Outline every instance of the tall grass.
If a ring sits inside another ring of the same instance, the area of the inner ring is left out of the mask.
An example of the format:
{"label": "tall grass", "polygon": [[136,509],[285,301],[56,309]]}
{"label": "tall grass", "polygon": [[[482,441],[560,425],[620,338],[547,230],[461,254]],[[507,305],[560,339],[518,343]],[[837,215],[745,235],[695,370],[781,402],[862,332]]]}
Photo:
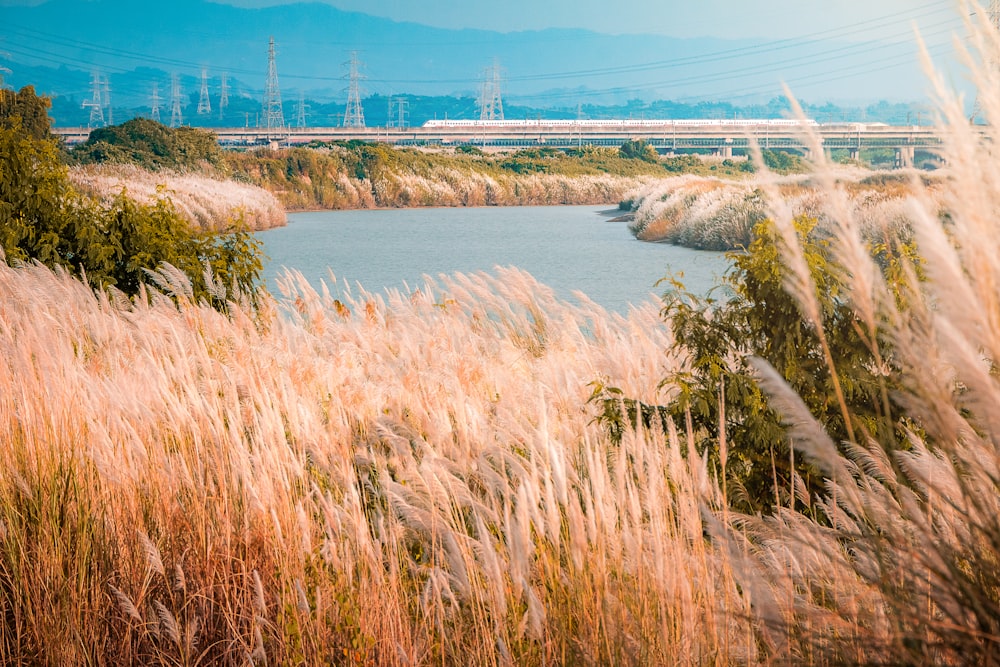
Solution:
{"label": "tall grass", "polygon": [[[430,279],[413,293],[357,294],[344,303],[288,274],[281,302],[266,299],[256,314],[234,303],[229,314],[150,291],[134,303],[94,292],[70,276],[35,266],[0,268],[0,658],[6,664],[801,664],[994,664],[1000,654],[1000,381],[1000,241],[995,214],[1000,196],[1000,171],[992,157],[1000,136],[1000,72],[973,66],[991,128],[970,128],[959,102],[937,81],[950,177],[931,187],[914,177],[902,207],[922,260],[887,284],[871,257],[851,188],[821,161],[812,174],[860,329],[875,348],[893,351],[883,371],[898,381],[909,445],[897,450],[874,435],[856,443],[834,443],[772,369],[758,363],[759,380],[789,424],[792,446],[828,478],[827,493],[766,516],[740,516],[726,509],[715,471],[691,446],[690,432],[637,428],[612,441],[592,418],[589,383],[600,379],[645,402],[662,401],[658,380],[686,362],[665,354],[672,337],[651,303],[620,317],[590,303],[568,306],[517,269]],[[807,317],[817,310],[781,181],[764,172],[757,185],[782,237],[792,290]],[[986,25],[974,25],[972,43],[992,61],[999,41]],[[158,277],[165,291],[185,292],[172,271]]]}
{"label": "tall grass", "polygon": [[720,498],[697,458],[685,460],[677,434],[635,434],[613,447],[587,410],[588,383],[600,377],[653,401],[659,380],[677,361],[663,355],[670,339],[653,302],[620,317],[593,304],[566,306],[522,272],[441,278],[410,294],[361,293],[341,304],[289,274],[284,315],[252,318],[235,306],[230,320],[208,307],[173,303],[156,293],[134,305],[96,296],[73,278],[33,266],[0,270],[2,376],[0,410],[0,660],[7,664],[191,664],[208,661],[263,664],[378,664],[723,663],[753,661],[759,656],[748,607],[727,564],[702,537],[701,507]]}
{"label": "tall grass", "polygon": [[[686,175],[661,180],[639,190],[632,196],[634,216],[630,229],[639,240],[670,243],[700,249],[729,250],[750,245],[755,225],[771,215],[760,179],[756,176],[741,180]],[[827,165],[828,175],[847,195],[853,214],[867,234],[881,235],[888,229],[897,230],[906,226],[908,197],[914,193],[910,185],[917,181],[923,186],[921,192],[935,201],[943,184],[941,177],[919,175],[914,171],[875,172],[838,165]],[[794,213],[818,218],[822,227],[832,227],[824,187],[815,176],[799,175],[777,177],[769,175],[773,182],[773,194],[781,199]]]}
{"label": "tall grass", "polygon": [[148,204],[165,195],[171,199],[177,211],[198,228],[205,230],[224,230],[234,218],[240,217],[250,230],[258,231],[286,225],[285,211],[276,197],[259,186],[198,174],[163,171],[154,172],[133,165],[121,164],[76,166],[69,170],[70,180],[84,192],[101,200],[110,201],[125,188],[132,199]]}
{"label": "tall grass", "polygon": [[[764,362],[758,364],[759,379],[790,427],[790,442],[828,478],[828,494],[813,505],[822,522],[786,509],[766,518],[747,518],[726,539],[734,548],[748,551],[731,565],[759,583],[764,594],[756,600],[770,645],[794,661],[872,664],[996,664],[1000,657],[1000,420],[1000,384],[996,373],[1000,350],[1000,232],[996,215],[1000,185],[994,150],[1000,133],[1000,74],[992,64],[1000,61],[1000,40],[982,13],[961,2],[974,55],[968,57],[988,126],[970,126],[962,101],[928,65],[940,112],[939,129],[946,142],[947,180],[933,187],[913,176],[904,200],[905,224],[921,258],[887,283],[866,246],[864,220],[852,202],[853,195],[827,163],[816,164],[815,176],[836,255],[859,328],[885,361],[884,374],[897,380],[908,441],[902,449],[872,433],[866,441],[835,444],[787,386]],[[761,182],[772,205],[768,208],[784,238],[783,257],[791,272],[788,287],[806,313],[815,312],[814,293],[792,225],[793,209],[782,199],[777,181],[765,174]]]}

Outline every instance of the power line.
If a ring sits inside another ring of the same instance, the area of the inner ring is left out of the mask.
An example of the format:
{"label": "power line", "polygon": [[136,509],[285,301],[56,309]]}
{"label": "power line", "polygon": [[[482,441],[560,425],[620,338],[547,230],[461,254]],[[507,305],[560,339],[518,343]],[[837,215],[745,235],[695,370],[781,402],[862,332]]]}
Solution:
{"label": "power line", "polygon": [[224,116],[225,110],[229,103],[229,99],[228,76],[226,72],[223,72],[221,76],[221,88],[219,104],[219,116],[221,120]]}
{"label": "power line", "polygon": [[102,83],[102,102],[107,111],[107,125],[114,125],[112,106],[111,103],[111,94],[109,78],[105,76]]}
{"label": "power line", "polygon": [[158,85],[155,81],[152,88],[151,103],[151,119],[157,122],[160,122],[160,105],[161,99],[158,90]]}
{"label": "power line", "polygon": [[[988,20],[990,25],[994,31],[1000,32],[1000,0],[991,0],[987,13]],[[977,92],[970,118],[970,122],[974,123],[976,119],[982,112],[982,102],[980,94]],[[994,54],[986,65],[996,74],[996,70],[1000,68],[1000,64]]]}
{"label": "power line", "polygon": [[302,128],[307,127],[306,118],[306,114],[307,106],[305,102],[305,95],[303,91],[300,91],[300,97],[296,108],[297,112],[297,127]]}

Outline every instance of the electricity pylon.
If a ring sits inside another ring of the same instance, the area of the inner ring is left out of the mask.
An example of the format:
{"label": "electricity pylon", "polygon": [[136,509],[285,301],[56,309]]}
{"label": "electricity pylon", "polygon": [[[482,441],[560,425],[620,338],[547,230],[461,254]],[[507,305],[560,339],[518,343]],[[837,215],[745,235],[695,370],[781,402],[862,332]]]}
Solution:
{"label": "electricity pylon", "polygon": [[304,92],[300,91],[300,96],[296,107],[297,123],[297,127],[304,128],[307,126],[306,119],[306,112],[308,107],[305,102]]}
{"label": "electricity pylon", "polygon": [[102,84],[102,102],[107,111],[106,117],[106,121],[109,126],[114,124],[111,100],[111,93],[109,79],[108,77],[104,77]]}
{"label": "electricity pylon", "polygon": [[360,98],[360,81],[363,77],[360,73],[360,64],[357,56],[357,52],[353,51],[351,55],[351,60],[347,63],[350,67],[348,97],[343,123],[343,127],[363,128],[365,125],[363,109]]}
{"label": "electricity pylon", "polygon": [[222,119],[229,102],[229,97],[228,78],[227,73],[223,72],[221,76],[221,88],[219,104],[219,117]]}
{"label": "electricity pylon", "polygon": [[158,92],[158,85],[155,81],[152,88],[151,103],[151,119],[157,122],[160,122],[160,107],[161,99]]}
{"label": "electricity pylon", "polygon": [[90,107],[90,117],[88,123],[88,128],[102,127],[105,123],[103,108],[101,77],[99,72],[95,70],[92,75],[92,98],[83,102],[81,106],[85,108]]}
{"label": "electricity pylon", "polygon": [[269,41],[267,75],[263,105],[264,126],[268,131],[268,136],[283,130],[285,125],[275,59],[275,45],[273,35]]}
{"label": "electricity pylon", "polygon": [[171,118],[170,127],[177,128],[183,123],[181,101],[181,91],[179,77],[175,72],[172,76],[171,97]]}
{"label": "electricity pylon", "polygon": [[208,86],[208,75],[207,68],[202,68],[201,73],[201,84],[199,98],[199,103],[197,109],[197,114],[202,115],[209,114],[211,111],[211,107]]}
{"label": "electricity pylon", "polygon": [[404,97],[399,97],[395,99],[396,105],[396,117],[395,126],[399,128],[403,128],[407,127],[408,105],[408,100]]}
{"label": "electricity pylon", "polygon": [[480,106],[480,120],[503,120],[504,116],[501,93],[502,89],[502,72],[498,60],[494,60],[493,65],[485,70],[479,102]]}
{"label": "electricity pylon", "polygon": [[[1000,0],[990,0],[987,11],[987,15],[990,23],[996,31],[1000,32]],[[970,122],[975,122],[975,120],[980,114],[982,110],[982,102],[978,93],[973,106],[972,113],[970,117]],[[991,56],[987,66],[993,69],[995,74],[997,69],[1000,69],[1000,62],[998,62],[996,56]]]}

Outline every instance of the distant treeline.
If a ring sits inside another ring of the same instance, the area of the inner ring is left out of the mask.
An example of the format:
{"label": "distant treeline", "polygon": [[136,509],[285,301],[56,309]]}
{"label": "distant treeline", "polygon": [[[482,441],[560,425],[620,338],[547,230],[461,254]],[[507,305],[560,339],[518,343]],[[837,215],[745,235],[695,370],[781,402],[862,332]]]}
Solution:
{"label": "distant treeline", "polygon": [[[668,100],[646,101],[636,99],[620,105],[585,104],[579,107],[539,107],[505,101],[505,117],[510,119],[639,118],[695,119],[750,118],[781,118],[790,112],[790,103],[781,96],[764,104],[738,105],[722,101],[686,103]],[[419,126],[428,120],[445,118],[468,119],[479,117],[475,98],[462,96],[373,95],[363,99],[365,122],[370,127]],[[912,103],[892,103],[881,101],[862,107],[843,107],[828,103],[820,105],[803,104],[805,114],[821,122],[854,121],[882,122],[898,125],[930,123],[930,116],[923,106]],[[234,94],[222,112],[216,107],[209,113],[198,115],[198,91],[189,91],[182,104],[182,124],[197,127],[257,127],[260,123],[261,99]],[[332,101],[326,98],[308,97],[304,99],[289,97],[283,105],[286,126],[299,126],[299,103],[305,106],[305,125],[311,127],[342,126],[345,107],[344,100]],[[88,126],[90,111],[82,106],[83,97],[53,96],[51,114],[56,127]],[[150,106],[123,106],[113,106],[110,116],[118,123],[136,117],[150,117]],[[160,110],[160,120],[166,124],[171,122],[170,108],[165,103]],[[404,100],[401,113],[400,99]]]}

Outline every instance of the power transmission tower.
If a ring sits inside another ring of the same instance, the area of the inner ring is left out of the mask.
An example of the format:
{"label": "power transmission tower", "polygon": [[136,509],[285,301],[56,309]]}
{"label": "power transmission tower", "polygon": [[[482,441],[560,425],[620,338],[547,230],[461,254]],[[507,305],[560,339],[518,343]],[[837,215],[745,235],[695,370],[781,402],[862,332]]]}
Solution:
{"label": "power transmission tower", "polygon": [[208,86],[208,73],[207,68],[202,68],[201,73],[201,83],[199,99],[199,103],[197,109],[197,114],[202,115],[209,114],[211,111],[211,107]]}
{"label": "power transmission tower", "polygon": [[406,97],[398,97],[396,100],[396,127],[403,128],[407,127],[408,101]]}
{"label": "power transmission tower", "polygon": [[[987,12],[988,19],[994,30],[1000,32],[1000,0],[990,0]],[[969,121],[974,123],[976,119],[980,114],[982,110],[982,102],[978,93],[973,106],[974,107]],[[995,56],[989,58],[987,66],[994,70],[994,74],[1000,68],[1000,64]]]}
{"label": "power transmission tower", "polygon": [[272,36],[269,41],[267,78],[263,105],[264,125],[267,129],[269,138],[272,134],[284,129],[284,120],[275,59],[275,48],[274,39]]}
{"label": "power transmission tower", "polygon": [[343,123],[343,127],[348,127],[361,128],[365,127],[364,115],[360,97],[360,81],[363,77],[360,73],[360,65],[357,55],[357,51],[351,52],[351,60],[347,63],[350,67],[348,97]]}
{"label": "power transmission tower", "polygon": [[88,124],[88,128],[101,127],[105,124],[103,109],[101,78],[99,71],[94,71],[92,75],[92,98],[83,102],[81,106],[85,108],[90,107],[90,116]]}
{"label": "power transmission tower", "polygon": [[504,116],[501,93],[502,89],[502,72],[498,60],[494,60],[493,65],[485,70],[483,83],[480,98],[480,120],[503,120]]}
{"label": "power transmission tower", "polygon": [[171,97],[171,118],[170,127],[177,128],[183,123],[182,113],[180,80],[178,76],[175,72],[172,76]]}
{"label": "power transmission tower", "polygon": [[151,119],[157,122],[160,122],[160,107],[161,99],[158,92],[158,85],[155,81],[153,84],[151,99]]}
{"label": "power transmission tower", "polygon": [[227,73],[223,72],[221,76],[221,90],[219,104],[220,121],[223,118],[225,110],[229,102],[229,97],[228,78]]}
{"label": "power transmission tower", "polygon": [[305,102],[304,92],[300,92],[300,97],[296,108],[297,112],[297,127],[302,128],[306,128],[306,114],[307,106]]}
{"label": "power transmission tower", "polygon": [[112,125],[114,124],[111,100],[111,93],[109,79],[108,77],[104,77],[102,85],[103,97],[102,95],[104,105],[107,110],[107,124]]}

